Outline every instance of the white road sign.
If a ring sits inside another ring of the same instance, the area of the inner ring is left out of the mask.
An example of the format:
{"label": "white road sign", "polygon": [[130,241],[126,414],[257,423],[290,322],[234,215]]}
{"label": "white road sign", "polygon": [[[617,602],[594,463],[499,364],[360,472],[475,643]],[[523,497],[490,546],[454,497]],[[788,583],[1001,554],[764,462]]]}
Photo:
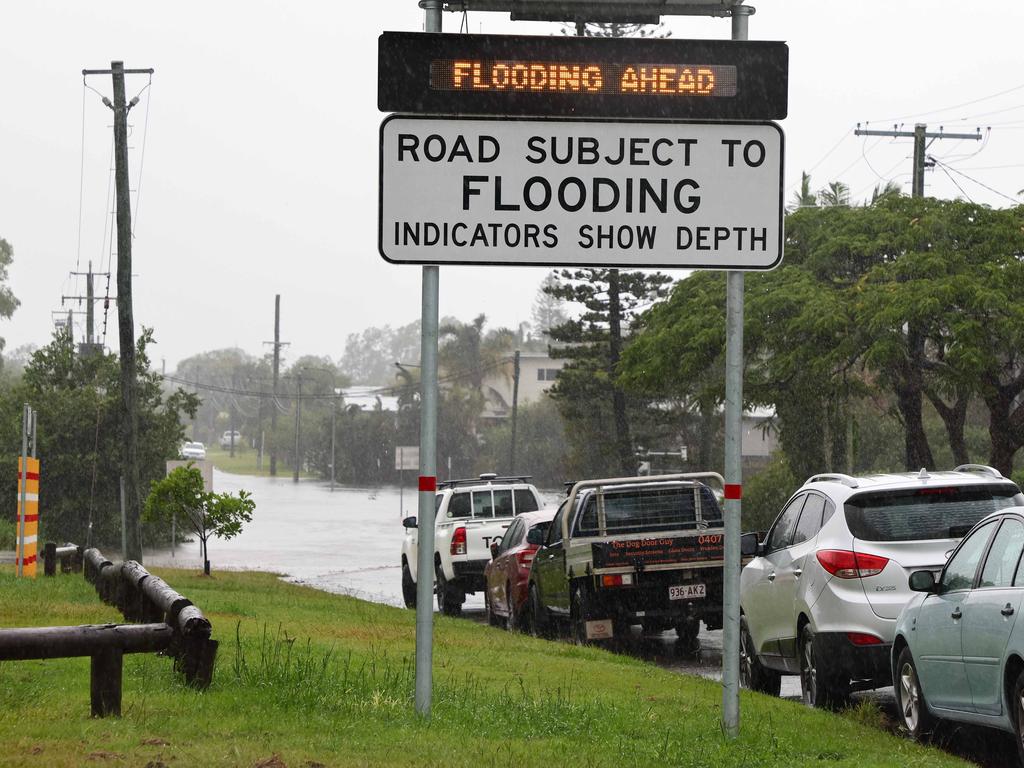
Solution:
{"label": "white road sign", "polygon": [[783,237],[783,132],[775,123],[709,123],[410,117],[387,117],[381,125],[379,250],[386,260],[399,263],[561,265],[569,266],[694,267],[740,270],[769,270],[781,262]]}

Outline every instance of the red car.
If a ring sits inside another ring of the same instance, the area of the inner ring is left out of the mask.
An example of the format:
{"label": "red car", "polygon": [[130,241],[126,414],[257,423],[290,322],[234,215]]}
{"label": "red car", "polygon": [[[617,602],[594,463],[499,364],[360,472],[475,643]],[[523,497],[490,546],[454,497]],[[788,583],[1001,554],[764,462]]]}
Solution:
{"label": "red car", "polygon": [[521,629],[526,618],[526,605],[529,573],[534,554],[545,538],[547,529],[555,514],[555,509],[521,513],[510,524],[500,542],[491,543],[492,560],[485,566],[485,600],[488,622],[495,626],[505,625],[509,630]]}

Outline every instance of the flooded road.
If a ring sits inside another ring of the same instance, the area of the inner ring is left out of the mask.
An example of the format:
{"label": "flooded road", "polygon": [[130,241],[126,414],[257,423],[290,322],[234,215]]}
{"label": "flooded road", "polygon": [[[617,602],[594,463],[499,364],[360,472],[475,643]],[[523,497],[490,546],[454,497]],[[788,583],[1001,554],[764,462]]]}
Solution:
{"label": "flooded road", "polygon": [[[252,521],[237,538],[227,541],[213,539],[210,543],[211,569],[253,569],[279,573],[289,581],[385,604],[402,606],[400,556],[404,532],[400,519],[417,511],[417,492],[409,489],[340,487],[331,492],[327,484],[309,480],[293,483],[290,477],[272,478],[240,476],[214,471],[214,488],[219,492],[251,491],[257,506]],[[701,630],[702,653],[694,659],[675,652],[675,631],[644,637],[635,626],[632,637],[621,650],[676,672],[721,680],[722,632]],[[946,725],[936,733],[936,743],[946,750],[986,767],[1013,765],[1015,748],[1011,737],[986,729]],[[146,553],[146,564],[202,569],[198,542],[178,545],[173,558],[169,549]],[[893,730],[898,716],[892,688],[855,694],[853,703],[872,702]],[[483,597],[471,594],[464,607],[465,618],[484,623]],[[782,697],[793,700],[800,699],[800,684],[797,676],[783,677]],[[558,493],[543,494],[552,505],[562,496]]]}
{"label": "flooded road", "polygon": [[[214,470],[214,489],[218,492],[250,491],[257,505],[252,519],[239,536],[227,541],[212,539],[208,545],[212,569],[253,569],[281,573],[287,580],[329,591],[398,606],[402,605],[400,583],[400,553],[404,530],[400,523],[403,515],[416,514],[416,492],[407,488],[403,494],[396,488],[360,488],[336,486],[333,493],[325,483],[307,480],[294,483],[290,477],[269,478],[234,475]],[[169,549],[145,553],[147,564],[202,568],[202,562],[198,541],[178,545],[173,557]]]}

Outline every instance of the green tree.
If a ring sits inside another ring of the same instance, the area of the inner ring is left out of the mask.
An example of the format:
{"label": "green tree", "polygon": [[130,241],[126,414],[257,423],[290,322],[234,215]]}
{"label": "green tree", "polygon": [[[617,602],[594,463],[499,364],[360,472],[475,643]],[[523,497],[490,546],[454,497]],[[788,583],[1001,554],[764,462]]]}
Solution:
{"label": "green tree", "polygon": [[368,328],[358,334],[351,334],[346,338],[345,351],[338,366],[355,385],[383,385],[389,382],[394,374],[394,362],[410,362],[420,359],[420,320],[405,325],[395,328],[388,325]]}
{"label": "green tree", "polygon": [[[6,239],[0,238],[0,318],[10,318],[15,310],[20,306],[20,302],[14,295],[11,289],[6,285],[9,275],[9,268],[13,261],[13,248]],[[4,350],[5,340],[0,336],[0,352]]]}
{"label": "green tree", "polygon": [[237,496],[227,493],[206,492],[201,472],[190,464],[185,467],[179,467],[160,480],[153,483],[144,505],[143,520],[167,524],[176,519],[183,527],[196,535],[200,541],[205,575],[210,576],[210,562],[208,556],[208,539],[213,536],[227,540],[239,534],[244,523],[251,522],[255,504],[248,492],[240,490]]}
{"label": "green tree", "polygon": [[551,391],[565,420],[574,457],[574,466],[587,475],[610,473],[631,475],[637,470],[626,395],[618,380],[618,366],[631,324],[638,312],[664,295],[671,278],[660,273],[626,272],[609,268],[572,269],[555,271],[555,281],[543,290],[558,298],[583,307],[580,316],[550,330],[553,356],[568,359]]}
{"label": "green tree", "polygon": [[807,173],[802,171],[800,189],[794,193],[790,210],[796,210],[801,208],[817,206],[818,202],[817,195],[811,191],[811,176]]}
{"label": "green tree", "polygon": [[[42,536],[95,546],[120,542],[119,475],[121,443],[119,435],[120,374],[117,357],[112,354],[78,355],[66,330],[57,330],[51,343],[33,354],[19,382],[0,393],[0,446],[7,448],[0,456],[0,482],[13,498],[16,486],[16,454],[20,446],[22,403],[29,403],[38,413],[38,453],[41,461],[40,518]],[[194,413],[199,402],[195,396],[180,390],[165,393],[161,377],[150,370],[146,351],[153,341],[152,332],[144,328],[137,342],[137,399],[140,441],[139,450],[140,474],[144,487],[165,474],[165,461],[176,457],[184,435],[182,423]],[[162,531],[145,532],[151,540]]]}

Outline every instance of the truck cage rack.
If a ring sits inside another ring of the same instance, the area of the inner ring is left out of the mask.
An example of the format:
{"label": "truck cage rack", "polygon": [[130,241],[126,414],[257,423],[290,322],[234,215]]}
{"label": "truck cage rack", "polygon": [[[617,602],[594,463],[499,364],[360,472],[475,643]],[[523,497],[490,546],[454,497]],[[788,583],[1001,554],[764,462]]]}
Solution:
{"label": "truck cage rack", "polygon": [[471,485],[481,485],[499,483],[505,483],[526,482],[533,478],[529,475],[499,476],[493,473],[485,473],[476,478],[453,479],[438,482],[436,487],[440,490]]}

